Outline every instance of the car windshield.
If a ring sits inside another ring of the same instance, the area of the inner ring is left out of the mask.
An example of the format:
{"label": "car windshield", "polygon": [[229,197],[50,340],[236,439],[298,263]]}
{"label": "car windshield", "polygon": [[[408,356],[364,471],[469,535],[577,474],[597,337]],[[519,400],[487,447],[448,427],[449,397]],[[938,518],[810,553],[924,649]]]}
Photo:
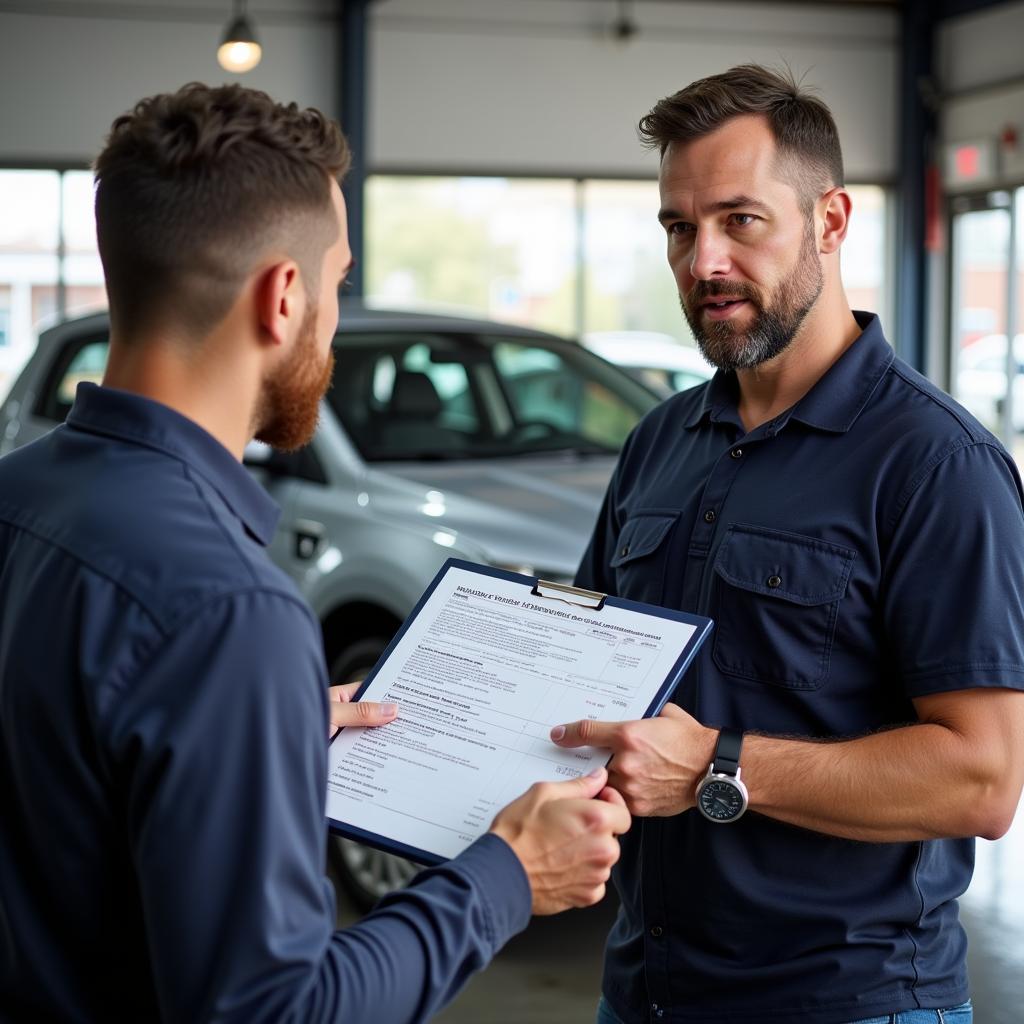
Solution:
{"label": "car windshield", "polygon": [[616,453],[639,418],[657,403],[658,397],[624,373],[570,342],[509,336],[374,330],[373,334],[344,333],[335,340],[336,367],[328,402],[367,462],[406,460],[446,460],[511,456],[567,450],[582,454]]}

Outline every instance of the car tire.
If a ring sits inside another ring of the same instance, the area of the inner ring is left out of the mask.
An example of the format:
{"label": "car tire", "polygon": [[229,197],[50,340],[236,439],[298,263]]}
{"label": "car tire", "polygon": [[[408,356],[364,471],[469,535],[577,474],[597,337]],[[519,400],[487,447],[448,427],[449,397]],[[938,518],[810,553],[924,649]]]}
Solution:
{"label": "car tire", "polygon": [[[331,833],[328,840],[328,857],[333,872],[359,911],[366,912],[385,894],[403,886],[420,870],[419,866],[410,861]],[[332,685],[362,680],[372,668],[389,643],[388,638],[378,636],[359,640],[340,651],[330,667],[330,680]]]}
{"label": "car tire", "polygon": [[335,657],[330,667],[330,684],[335,685],[362,680],[374,666],[390,641],[388,637],[375,636],[361,639],[344,647]]}

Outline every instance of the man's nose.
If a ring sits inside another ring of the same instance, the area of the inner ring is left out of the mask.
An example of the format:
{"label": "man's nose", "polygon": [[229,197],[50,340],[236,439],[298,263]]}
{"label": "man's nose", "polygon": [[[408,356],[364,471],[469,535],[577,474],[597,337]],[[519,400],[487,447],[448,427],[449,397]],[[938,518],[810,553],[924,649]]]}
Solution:
{"label": "man's nose", "polygon": [[691,275],[697,280],[707,280],[728,274],[731,267],[728,249],[728,240],[715,232],[697,230],[695,235],[691,257]]}

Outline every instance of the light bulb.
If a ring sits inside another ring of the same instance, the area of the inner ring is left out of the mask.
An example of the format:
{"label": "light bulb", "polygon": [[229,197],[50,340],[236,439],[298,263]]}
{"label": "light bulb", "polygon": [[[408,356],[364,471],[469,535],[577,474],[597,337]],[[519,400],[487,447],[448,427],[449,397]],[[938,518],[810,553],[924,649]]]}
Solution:
{"label": "light bulb", "polygon": [[241,74],[251,70],[259,64],[262,54],[261,46],[255,42],[233,40],[224,42],[218,49],[217,55],[218,61],[222,68],[228,71]]}

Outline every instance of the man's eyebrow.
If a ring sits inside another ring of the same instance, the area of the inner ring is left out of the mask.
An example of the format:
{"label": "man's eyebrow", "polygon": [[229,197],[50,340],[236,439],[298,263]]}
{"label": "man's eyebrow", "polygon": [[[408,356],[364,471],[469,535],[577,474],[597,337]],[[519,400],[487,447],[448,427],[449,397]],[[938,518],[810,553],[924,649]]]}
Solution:
{"label": "man's eyebrow", "polygon": [[765,213],[770,212],[768,206],[764,203],[750,196],[744,194],[740,194],[727,199],[711,204],[710,209],[715,212],[739,209],[750,209]]}
{"label": "man's eyebrow", "polygon": [[[745,194],[738,194],[729,198],[711,204],[707,209],[711,212],[717,212],[746,209],[766,214],[770,213],[770,208],[763,202]],[[658,219],[661,224],[671,221],[686,219],[682,213],[673,208],[664,207],[659,211]]]}

